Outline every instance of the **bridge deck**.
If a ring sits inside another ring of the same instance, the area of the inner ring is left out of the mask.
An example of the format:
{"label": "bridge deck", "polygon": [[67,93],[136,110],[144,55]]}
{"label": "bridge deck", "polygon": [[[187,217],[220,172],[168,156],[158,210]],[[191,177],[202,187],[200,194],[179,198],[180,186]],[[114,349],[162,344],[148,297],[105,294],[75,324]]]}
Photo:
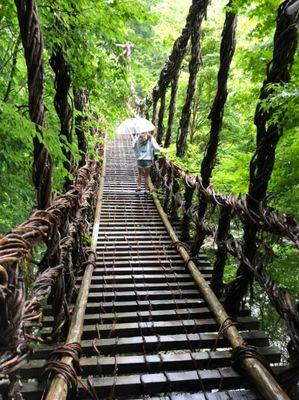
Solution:
{"label": "bridge deck", "polygon": [[[82,379],[91,376],[92,384],[100,398],[149,399],[206,399],[210,400],[239,399],[259,399],[248,379],[231,367],[230,348],[226,340],[220,337],[215,350],[209,350],[215,346],[219,328],[180,256],[174,248],[150,196],[135,193],[136,168],[131,143],[125,135],[108,144],[107,156],[106,179],[104,188],[100,227],[97,244],[97,264],[93,275],[86,312],[82,340],[83,355],[81,359]],[[270,362],[279,362],[280,355],[277,349],[269,346],[268,338],[259,329],[259,323],[245,311],[237,320],[238,327],[248,344],[260,347],[261,351]],[[50,349],[42,348],[36,351],[31,362],[20,371],[24,381],[39,377]],[[31,381],[24,383],[22,392],[25,399],[40,399],[43,387]],[[205,255],[200,255],[199,268],[208,281],[211,276],[211,267]],[[79,388],[78,398],[88,398],[83,390]]]}

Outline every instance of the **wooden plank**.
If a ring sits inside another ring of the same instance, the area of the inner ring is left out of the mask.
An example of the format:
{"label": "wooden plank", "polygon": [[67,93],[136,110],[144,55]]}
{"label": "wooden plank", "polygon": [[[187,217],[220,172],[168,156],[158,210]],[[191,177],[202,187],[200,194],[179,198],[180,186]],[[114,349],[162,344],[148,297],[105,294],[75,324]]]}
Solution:
{"label": "wooden plank", "polygon": [[[145,268],[137,267],[133,268],[127,267],[120,267],[116,268],[103,266],[103,267],[97,269],[96,274],[95,272],[94,279],[98,276],[109,275],[126,275],[130,274],[134,275],[137,274],[142,275],[146,274],[150,272],[153,274],[157,274],[159,275],[163,273],[167,274],[171,274],[171,273],[175,274],[179,277],[180,274],[184,275],[184,268],[170,268],[166,267],[162,268],[155,267],[143,267]],[[207,273],[203,270],[203,274],[207,280],[208,279],[211,278],[211,274]]]}
{"label": "wooden plank", "polygon": [[162,299],[166,299],[187,298],[201,298],[201,295],[197,289],[195,290],[161,290],[153,291],[155,290],[148,291],[144,290],[128,291],[127,292],[123,291],[104,292],[98,293],[89,293],[88,298],[88,302],[98,302],[102,300],[107,301],[110,299],[112,300],[119,301],[142,300],[151,299],[149,300]]}
{"label": "wooden plank", "polygon": [[[107,324],[103,324],[100,317],[97,322],[99,324],[84,325],[82,336],[82,339],[93,339],[98,337],[97,332],[99,332],[101,338],[124,337],[128,337],[137,336],[141,334],[146,335],[151,335],[155,334],[162,335],[166,335],[188,333],[192,333],[213,332],[218,331],[219,327],[214,318],[188,319],[180,319],[164,321],[152,321],[124,322],[120,322],[115,319],[115,323]],[[242,330],[255,330],[259,328],[259,323],[257,319],[252,317],[239,317],[236,321],[237,327]],[[42,333],[42,338],[49,337],[50,329],[45,328]]]}
{"label": "wooden plank", "polygon": [[147,300],[115,301],[103,301],[98,304],[87,303],[87,312],[99,312],[100,310],[108,312],[134,311],[157,310],[164,310],[170,308],[177,309],[175,308],[196,307],[206,306],[206,303],[200,298],[188,299],[181,299],[179,298],[174,300],[170,299]]}
{"label": "wooden plank", "polygon": [[[172,273],[178,275],[178,279],[180,274],[185,275],[186,271],[184,267],[175,266],[171,268],[171,266],[151,267],[127,267],[125,266],[121,267],[105,266],[97,267],[94,272],[94,277],[101,276],[104,274],[112,275],[113,274],[118,275],[125,274],[123,275],[133,274],[131,275],[140,274],[146,274],[148,273],[161,275],[162,273],[166,274],[170,274]],[[202,274],[205,275],[206,279],[211,277],[211,274],[207,273],[203,270]]]}
{"label": "wooden plank", "polygon": [[[218,330],[218,326],[214,318],[200,318],[188,319],[188,316],[184,319],[177,317],[176,319],[172,319],[155,321],[153,320],[143,321],[140,315],[139,320],[133,322],[125,321],[119,321],[116,314],[113,321],[109,324],[103,323],[102,318],[103,314],[99,314],[96,323],[90,325],[86,324],[84,325],[82,337],[84,339],[91,339],[97,337],[97,329],[100,333],[101,338],[121,336],[123,337],[138,336],[141,331],[143,335],[162,334],[178,334],[185,333],[208,332],[214,332]],[[255,330],[259,328],[259,323],[257,319],[253,317],[240,317],[236,319],[236,324],[240,330]],[[42,337],[49,336],[49,329],[43,329]]]}
{"label": "wooden plank", "polygon": [[[185,265],[183,260],[172,255],[168,257],[162,252],[161,253],[157,252],[155,258],[153,257],[146,256],[142,254],[142,250],[139,250],[139,254],[134,255],[130,255],[130,251],[127,257],[118,257],[116,252],[109,257],[109,256],[102,254],[98,254],[96,264],[99,265],[103,265],[103,263],[112,263],[117,266],[118,265],[138,265],[141,263],[145,265],[153,266],[163,264],[170,265],[168,264],[177,265]],[[208,261],[201,261],[200,266],[203,267],[208,267],[212,271],[213,269]]]}
{"label": "wooden plank", "polygon": [[151,222],[146,220],[142,221],[137,220],[131,221],[126,218],[121,222],[117,223],[111,221],[109,224],[105,224],[101,225],[100,229],[100,233],[103,232],[121,232],[119,233],[128,232],[132,232],[137,231],[135,232],[143,231],[147,234],[152,231],[157,232],[164,234],[166,233],[165,227],[161,224],[160,224],[155,221]]}
{"label": "wooden plank", "polygon": [[[81,344],[84,356],[95,355],[94,345],[99,349],[102,355],[113,354],[122,354],[129,353],[138,354],[151,353],[163,351],[184,350],[195,349],[209,349],[214,346],[218,335],[214,332],[209,333],[180,334],[176,335],[158,335],[116,338],[99,339],[91,340],[83,340]],[[258,331],[252,331],[248,332],[242,332],[241,336],[246,340],[248,344],[261,347],[269,346],[269,342],[264,332]],[[45,359],[56,346],[46,346],[36,350],[31,359]],[[228,341],[221,336],[217,343],[217,349],[230,347]]]}
{"label": "wooden plank", "polygon": [[[206,307],[196,308],[178,308],[162,310],[142,311],[120,312],[110,313],[104,312],[100,312],[93,314],[86,314],[84,319],[86,324],[95,324],[99,322],[100,317],[103,323],[112,323],[116,320],[119,322],[137,322],[141,320],[144,321],[164,321],[177,319],[184,318],[197,318],[212,317],[211,311]],[[52,326],[53,318],[49,316],[44,322],[44,327]],[[250,309],[245,309],[247,310],[243,310],[240,316],[250,316]]]}
{"label": "wooden plank", "polygon": [[163,258],[157,254],[156,259],[148,259],[140,257],[131,257],[133,258],[126,260],[112,259],[108,260],[104,256],[102,261],[100,257],[97,258],[96,265],[100,267],[101,266],[105,264],[112,264],[116,266],[125,266],[129,265],[134,266],[141,266],[139,265],[148,266],[170,265],[179,266],[185,266],[185,263],[180,259],[167,259],[163,257]]}
{"label": "wooden plank", "polygon": [[[167,400],[263,400],[259,395],[252,390],[243,389],[241,390],[239,389],[237,390],[219,391],[211,393],[212,392],[205,391],[205,393],[201,392],[191,393],[184,392],[180,393],[176,393],[174,392],[167,394]],[[164,399],[164,394],[161,394],[157,397],[147,396],[146,400],[159,400]],[[130,399],[133,400],[144,400],[144,397],[140,397],[136,399]]]}
{"label": "wooden plank", "polygon": [[120,246],[125,245],[134,246],[138,245],[139,248],[142,244],[142,248],[144,248],[150,246],[154,247],[159,246],[167,246],[171,247],[171,243],[169,239],[163,239],[147,237],[133,237],[124,236],[120,237],[109,237],[109,241],[107,237],[99,237],[97,240],[97,245],[113,245],[117,247]]}
{"label": "wooden plank", "polygon": [[157,249],[158,250],[162,249],[164,250],[173,249],[173,247],[169,241],[164,241],[164,243],[158,242],[153,243],[153,241],[151,240],[144,241],[138,242],[136,243],[135,241],[131,242],[122,240],[120,241],[104,241],[102,240],[97,242],[97,251],[104,249],[104,250],[107,249],[112,248],[114,249],[126,251],[128,249],[137,250],[142,248],[142,250],[149,250],[153,249],[153,250]]}
{"label": "wooden plank", "polygon": [[[191,281],[187,282],[173,282],[167,283],[163,282],[151,283],[114,283],[92,284],[90,286],[90,292],[101,292],[113,290],[122,291],[122,290],[127,291],[128,289],[149,290],[154,290],[175,289],[180,289],[178,288],[184,289],[188,288],[189,289],[195,289],[196,285]],[[76,286],[79,288],[79,285]]]}
{"label": "wooden plank", "polygon": [[[145,256],[149,256],[153,255],[153,251],[154,246],[144,247],[146,248],[142,248],[136,247],[138,248],[131,249],[130,246],[126,246],[125,249],[119,249],[119,246],[115,246],[112,244],[108,244],[106,252],[104,246],[100,246],[102,247],[97,246],[97,250],[99,249],[98,253],[101,254],[108,254],[106,255],[112,254],[110,255],[117,254],[119,258],[120,257],[125,257],[131,255],[137,255],[141,254]],[[160,253],[167,255],[169,257],[176,256],[177,254],[175,250],[171,248],[166,246],[167,247],[162,247],[156,250],[159,254]],[[207,261],[207,259],[205,258],[201,258],[201,260]]]}
{"label": "wooden plank", "polygon": [[[144,274],[122,275],[105,275],[103,274],[98,276],[94,276],[92,279],[93,284],[101,283],[104,282],[108,283],[112,282],[117,283],[133,283],[131,282],[153,283],[160,282],[164,280],[170,283],[178,280],[182,282],[190,281],[190,274],[181,274],[177,275],[174,273],[172,274]],[[83,277],[78,277],[77,280],[79,284]]]}
{"label": "wooden plank", "polygon": [[[248,386],[249,381],[245,380],[242,376],[231,368],[220,368],[212,370],[193,370],[177,372],[136,374],[136,375],[95,378],[95,377],[90,378],[91,384],[101,398],[111,396],[115,397],[124,396],[128,396],[144,394],[154,394],[171,391],[176,391],[209,390],[216,388],[223,389],[228,389],[243,388]],[[36,400],[42,393],[42,387],[32,384],[25,384],[22,389],[22,394],[25,399]],[[86,398],[86,392],[79,387],[78,398]]]}
{"label": "wooden plank", "polygon": [[[188,370],[196,367],[198,369],[211,369],[229,366],[231,362],[231,351],[225,350],[220,351],[208,351],[188,353],[172,354],[147,355],[137,356],[126,356],[106,357],[100,356],[84,357],[80,360],[80,364],[82,371],[82,376],[94,375],[95,372],[106,375],[112,375],[117,364],[117,375],[123,375],[135,373],[147,373],[149,368],[151,372]],[[40,377],[46,362],[45,360],[32,360],[21,368],[20,373],[21,377],[27,379]],[[260,348],[261,354],[266,358],[269,363],[278,363],[280,360],[280,351],[275,347]]]}
{"label": "wooden plank", "polygon": [[[101,256],[106,260],[115,260],[119,261],[130,260],[137,260],[141,259],[146,260],[156,260],[162,257],[168,260],[169,259],[179,260],[182,262],[181,256],[174,252],[163,251],[157,251],[157,254],[153,254],[153,252],[149,250],[145,250],[144,252],[142,248],[138,248],[120,252],[117,247],[112,247],[106,252],[98,252],[99,261],[101,260]],[[204,262],[208,262],[207,261],[203,259]]]}
{"label": "wooden plank", "polygon": [[[206,307],[206,302],[202,299],[181,299],[169,300],[165,299],[163,300],[142,300],[136,301],[136,300],[124,302],[122,301],[104,301],[97,303],[87,303],[86,309],[86,313],[91,314],[89,313],[108,312],[138,311],[159,310],[182,308],[197,307]],[[44,315],[47,316],[51,315],[51,307],[46,305],[43,309]]]}

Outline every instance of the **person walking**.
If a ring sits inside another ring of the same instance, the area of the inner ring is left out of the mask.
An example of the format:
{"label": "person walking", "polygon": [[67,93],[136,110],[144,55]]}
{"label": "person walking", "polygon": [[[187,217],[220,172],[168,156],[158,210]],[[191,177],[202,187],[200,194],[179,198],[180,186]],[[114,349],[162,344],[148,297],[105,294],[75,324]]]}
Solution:
{"label": "person walking", "polygon": [[149,179],[150,169],[153,164],[154,158],[154,154],[161,151],[160,147],[153,136],[152,132],[147,132],[143,133],[140,133],[137,137],[133,138],[133,147],[137,161],[138,173],[136,193],[141,191],[142,177],[144,177],[145,194],[149,192]]}

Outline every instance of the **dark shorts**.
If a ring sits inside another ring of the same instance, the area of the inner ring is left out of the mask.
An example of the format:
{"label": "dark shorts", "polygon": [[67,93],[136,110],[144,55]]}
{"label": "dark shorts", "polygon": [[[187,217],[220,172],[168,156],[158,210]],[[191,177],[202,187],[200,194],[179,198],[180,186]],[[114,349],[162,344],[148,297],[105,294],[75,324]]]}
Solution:
{"label": "dark shorts", "polygon": [[152,165],[152,160],[137,160],[137,164],[138,168],[143,169],[149,169]]}

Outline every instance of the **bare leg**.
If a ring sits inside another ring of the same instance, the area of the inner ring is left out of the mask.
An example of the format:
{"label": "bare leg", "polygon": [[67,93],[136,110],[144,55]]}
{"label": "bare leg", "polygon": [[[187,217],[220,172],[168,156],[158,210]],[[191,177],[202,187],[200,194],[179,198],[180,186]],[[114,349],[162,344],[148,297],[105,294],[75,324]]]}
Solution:
{"label": "bare leg", "polygon": [[142,173],[142,169],[138,168],[138,172],[137,185],[137,190],[140,190],[141,188]]}
{"label": "bare leg", "polygon": [[150,170],[151,169],[148,168],[144,169],[145,185],[145,189],[149,190],[149,176]]}

